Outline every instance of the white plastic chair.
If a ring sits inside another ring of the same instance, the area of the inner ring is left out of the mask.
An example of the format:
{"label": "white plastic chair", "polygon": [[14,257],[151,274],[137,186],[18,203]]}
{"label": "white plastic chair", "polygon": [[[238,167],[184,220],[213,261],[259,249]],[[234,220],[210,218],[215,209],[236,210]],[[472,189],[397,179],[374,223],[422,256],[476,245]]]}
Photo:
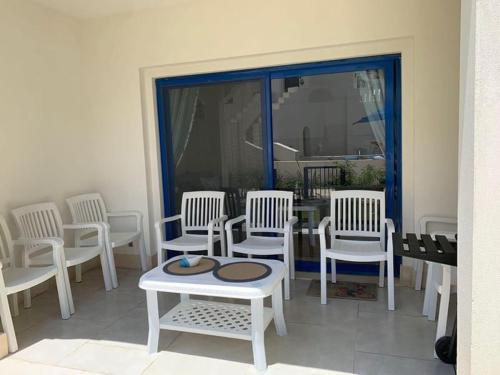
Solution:
{"label": "white plastic chair", "polygon": [[[113,253],[114,248],[126,245],[135,241],[138,242],[142,270],[145,271],[151,267],[151,261],[146,252],[143,227],[143,215],[138,211],[130,211],[108,212],[103,199],[99,193],[91,193],[71,197],[66,200],[70,210],[74,224],[95,222],[104,223],[106,251],[113,285],[114,288],[118,287],[118,283]],[[109,224],[109,217],[135,217],[135,230],[127,232],[123,232],[113,231]],[[89,237],[89,231],[82,231],[75,236],[77,246],[95,246],[97,240],[95,236]],[[77,283],[81,281],[81,266],[77,266],[75,270]]]}
{"label": "white plastic chair", "polygon": [[[165,218],[155,223],[155,228],[157,241],[158,257],[158,266],[163,262],[163,254],[164,250],[180,251],[186,253],[196,251],[207,251],[209,256],[213,256],[214,243],[221,241],[221,248],[222,256],[225,256],[225,240],[223,226],[227,217],[224,213],[224,207],[225,193],[216,191],[195,191],[193,192],[186,192],[182,194],[181,214]],[[162,228],[165,223],[177,221],[178,219],[181,223],[181,235],[175,239],[169,240],[164,240],[164,234]],[[198,232],[208,232],[201,234]]]}
{"label": "white plastic chair", "polygon": [[[282,255],[286,268],[286,274],[284,280],[284,289],[285,299],[290,299],[290,278],[295,279],[293,235],[293,226],[298,220],[293,214],[293,192],[268,190],[270,191],[248,191],[246,198],[246,214],[228,221],[225,226],[228,239],[228,256],[232,257],[234,253],[246,254],[250,257],[254,255]],[[245,221],[245,227],[246,239],[239,243],[234,243],[233,236],[233,225]],[[283,236],[263,236],[262,233],[271,234],[278,234]]]}
{"label": "white plastic chair", "polygon": [[[41,241],[50,238],[56,238],[62,242],[61,263],[64,269],[64,276],[70,312],[74,313],[74,308],[67,268],[73,266],[79,265],[96,257],[100,257],[105,287],[107,291],[112,290],[112,285],[105,245],[104,223],[86,223],[63,225],[61,217],[56,205],[51,202],[30,205],[18,208],[12,211],[25,243],[25,250],[23,258],[23,267],[53,265],[54,261],[51,253],[42,250],[45,246],[40,246]],[[63,246],[64,230],[90,230],[97,231],[97,245],[90,247],[79,247],[69,248]],[[30,290],[26,290],[24,294],[24,306],[27,308],[31,306]]]}
{"label": "white plastic chair", "polygon": [[[436,224],[445,224],[449,226],[457,225],[457,218],[452,218],[433,216],[423,216],[419,221],[418,226],[415,231],[418,233],[425,234],[429,233],[428,230],[428,225],[433,223]],[[421,290],[423,276],[424,262],[423,260],[415,260],[416,264],[415,286],[415,290]],[[456,231],[453,232],[449,231],[441,231],[436,234],[451,235],[455,236]]]}
{"label": "white plastic chair", "polygon": [[55,238],[48,238],[31,242],[32,245],[49,246],[53,249],[49,255],[53,260],[53,265],[42,267],[34,267],[16,268],[15,264],[12,239],[4,217],[0,215],[0,316],[3,328],[7,336],[9,352],[15,352],[18,348],[15,332],[9,307],[8,297],[10,294],[13,298],[13,304],[12,308],[14,316],[18,315],[18,306],[17,293],[35,286],[53,277],[56,278],[57,289],[62,318],[67,320],[70,316],[70,311],[66,291],[66,287],[64,279],[64,272],[61,262],[61,254],[63,246],[63,242],[59,239]]}
{"label": "white plastic chair", "polygon": [[[319,226],[321,256],[321,304],[327,304],[327,258],[331,258],[331,282],[336,283],[336,260],[355,262],[380,262],[379,281],[379,286],[384,287],[384,266],[387,261],[388,310],[394,310],[394,274],[392,236],[394,225],[391,219],[385,219],[385,192],[357,190],[349,190],[345,191],[331,191],[331,217],[324,217]],[[331,246],[327,248],[326,235],[326,229],[330,224]],[[349,239],[338,239],[337,236],[356,237],[367,237],[366,241]],[[385,229],[386,223],[390,240],[386,252],[385,248]],[[376,240],[368,240],[370,238],[376,238]]]}

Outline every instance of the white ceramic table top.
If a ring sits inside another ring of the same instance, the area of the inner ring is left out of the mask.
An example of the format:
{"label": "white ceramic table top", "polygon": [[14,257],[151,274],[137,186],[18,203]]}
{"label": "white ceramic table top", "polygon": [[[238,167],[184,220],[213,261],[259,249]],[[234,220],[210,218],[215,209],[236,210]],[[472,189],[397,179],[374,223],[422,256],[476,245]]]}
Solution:
{"label": "white ceramic table top", "polygon": [[277,284],[284,278],[285,268],[283,262],[276,260],[239,258],[217,257],[210,257],[218,260],[221,265],[234,262],[258,262],[268,265],[272,271],[270,275],[265,278],[259,280],[248,282],[229,282],[220,280],[213,276],[212,271],[201,274],[185,276],[180,276],[168,274],[163,271],[165,264],[172,262],[183,256],[177,256],[142,275],[139,282],[139,287],[145,290],[154,290],[164,292],[180,293],[223,297],[248,299],[265,297],[271,294]]}

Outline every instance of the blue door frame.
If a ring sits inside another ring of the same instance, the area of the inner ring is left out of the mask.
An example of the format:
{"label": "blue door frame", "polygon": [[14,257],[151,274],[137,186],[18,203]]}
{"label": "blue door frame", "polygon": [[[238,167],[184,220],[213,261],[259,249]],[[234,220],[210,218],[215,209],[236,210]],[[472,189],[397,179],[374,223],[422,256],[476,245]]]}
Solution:
{"label": "blue door frame", "polygon": [[[275,184],[273,171],[274,165],[273,151],[271,87],[271,79],[324,74],[340,73],[371,69],[380,69],[384,70],[386,96],[385,102],[386,148],[386,215],[394,220],[397,230],[402,229],[402,203],[401,106],[401,81],[400,54],[310,63],[226,72],[224,72],[156,79],[156,88],[163,190],[165,216],[176,215],[174,192],[175,182],[174,164],[171,143],[171,128],[168,104],[168,89],[181,87],[251,80],[261,80],[263,91],[262,99],[264,156],[265,187],[272,190]],[[378,265],[374,264],[338,263],[337,272],[342,273],[371,275],[378,275]],[[296,260],[296,270],[319,272],[319,261]],[[395,274],[399,276],[400,257],[395,257]],[[167,237],[171,236],[172,229],[167,227]]]}

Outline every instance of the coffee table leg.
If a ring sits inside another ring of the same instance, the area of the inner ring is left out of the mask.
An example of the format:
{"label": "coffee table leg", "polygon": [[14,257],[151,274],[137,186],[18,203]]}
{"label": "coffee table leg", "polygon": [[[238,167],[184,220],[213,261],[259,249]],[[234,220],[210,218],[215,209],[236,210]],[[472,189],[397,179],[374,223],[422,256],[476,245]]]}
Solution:
{"label": "coffee table leg", "polygon": [[314,227],[314,216],[315,210],[311,211],[308,211],[308,229],[309,243],[311,247],[314,247],[315,246]]}
{"label": "coffee table leg", "polygon": [[278,335],[281,336],[287,335],[287,330],[285,321],[283,313],[283,303],[282,288],[282,284],[283,283],[279,282],[273,292],[272,297],[272,305],[274,316],[274,321],[276,329]]}
{"label": "coffee table leg", "polygon": [[252,343],[254,362],[257,371],[261,372],[265,371],[267,367],[266,360],[264,340],[264,311],[263,298],[257,299],[251,299],[251,309],[252,331]]}
{"label": "coffee table leg", "polygon": [[147,348],[148,347],[149,354],[156,353],[158,349],[159,335],[160,328],[159,327],[159,315],[158,304],[157,291],[151,290],[146,291],[149,329]]}

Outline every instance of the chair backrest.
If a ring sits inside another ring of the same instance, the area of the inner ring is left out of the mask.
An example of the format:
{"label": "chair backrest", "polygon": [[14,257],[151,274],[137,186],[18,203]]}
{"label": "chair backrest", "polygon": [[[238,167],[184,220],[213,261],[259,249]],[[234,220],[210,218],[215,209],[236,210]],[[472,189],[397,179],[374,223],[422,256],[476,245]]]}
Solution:
{"label": "chair backrest", "polygon": [[331,234],[333,239],[336,235],[344,236],[367,237],[378,237],[385,242],[385,191],[345,190],[343,191],[331,191]]}
{"label": "chair backrest", "polygon": [[12,262],[14,262],[13,255],[13,244],[11,235],[5,219],[1,214],[0,217],[0,261],[4,267],[12,266]]}
{"label": "chair backrest", "polygon": [[246,199],[246,229],[248,236],[253,232],[263,233],[267,232],[276,233],[283,233],[285,224],[293,215],[293,192],[289,191],[264,190],[262,191],[248,191]]}
{"label": "chair backrest", "polygon": [[[181,211],[181,221],[182,233],[184,234],[188,231],[203,231],[207,230],[208,223],[212,220],[221,217],[224,213],[224,209],[225,193],[217,191],[194,191],[192,192],[184,192],[182,196]],[[220,224],[215,227],[220,227]]]}
{"label": "chair backrest", "polygon": [[27,251],[39,249],[40,247],[32,243],[32,240],[49,237],[63,238],[64,234],[63,231],[62,220],[58,209],[54,202],[49,202],[25,206],[13,210],[12,212],[22,236],[25,240],[25,247]]}
{"label": "chair backrest", "polygon": [[81,223],[104,222],[108,221],[107,213],[103,198],[99,193],[89,193],[75,196],[65,199],[69,207],[73,223]]}
{"label": "chair backrest", "polygon": [[[455,218],[444,217],[432,216],[424,216],[420,218],[419,223],[418,222],[419,227],[416,228],[416,232],[423,234],[432,234],[430,235],[441,234],[449,236],[456,234],[457,219]],[[448,227],[453,227],[454,231],[444,230],[437,230],[429,231],[429,223],[439,224],[443,224]]]}

